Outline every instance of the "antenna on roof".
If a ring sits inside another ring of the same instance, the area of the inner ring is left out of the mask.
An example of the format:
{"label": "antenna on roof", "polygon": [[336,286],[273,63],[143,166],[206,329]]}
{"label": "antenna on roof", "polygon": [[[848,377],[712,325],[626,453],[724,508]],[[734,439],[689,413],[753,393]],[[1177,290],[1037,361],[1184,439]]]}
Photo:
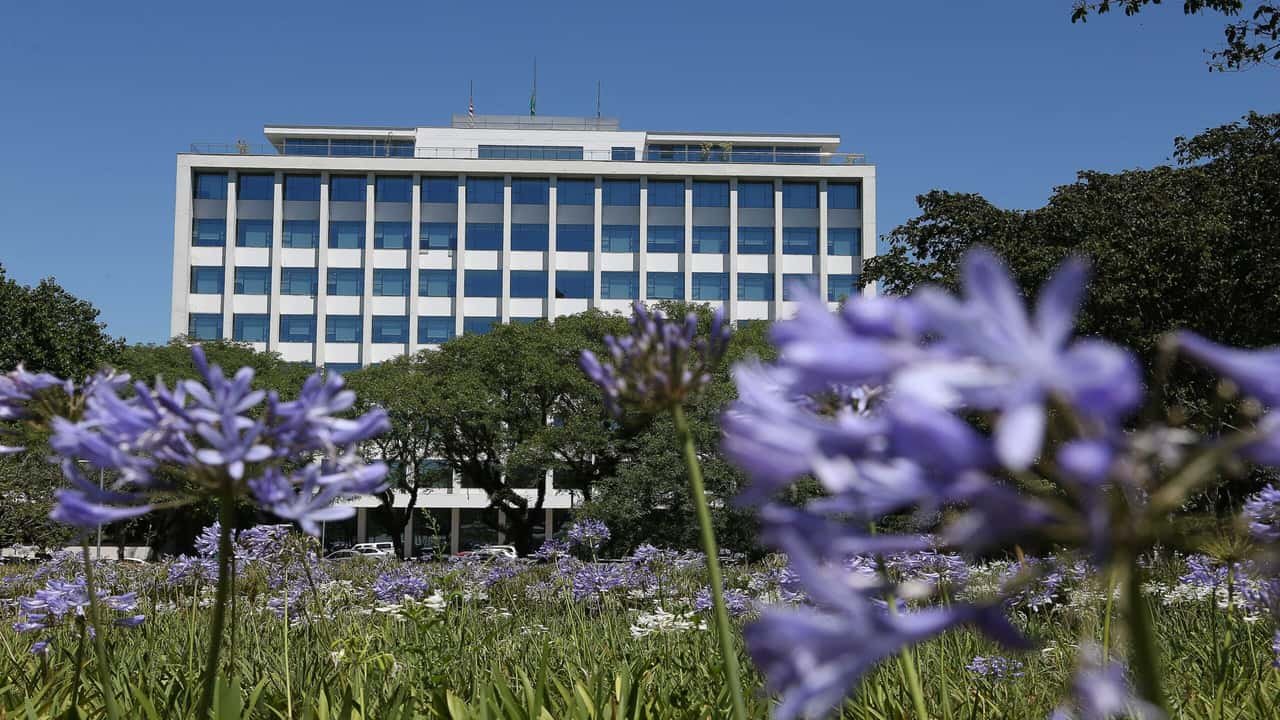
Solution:
{"label": "antenna on roof", "polygon": [[599,79],[597,82],[596,105],[596,116],[598,120],[601,116],[601,82]]}
{"label": "antenna on roof", "polygon": [[532,91],[530,99],[530,116],[536,116],[536,92],[537,88],[536,84],[537,78],[537,71],[536,56],[533,61],[533,78]]}
{"label": "antenna on roof", "polygon": [[474,99],[474,83],[473,79],[470,83],[469,95],[468,114],[469,119],[472,125],[474,125],[475,112]]}

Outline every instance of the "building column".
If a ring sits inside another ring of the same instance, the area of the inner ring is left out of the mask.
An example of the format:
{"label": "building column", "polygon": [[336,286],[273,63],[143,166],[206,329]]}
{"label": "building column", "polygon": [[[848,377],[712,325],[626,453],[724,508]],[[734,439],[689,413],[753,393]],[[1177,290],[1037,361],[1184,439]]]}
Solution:
{"label": "building column", "polygon": [[407,301],[409,324],[409,353],[415,356],[421,349],[418,333],[420,278],[421,208],[421,190],[422,176],[415,173],[412,177],[413,186],[411,194],[411,237],[408,252],[409,282],[409,297]]}
{"label": "building column", "polygon": [[558,198],[557,183],[557,177],[553,175],[548,178],[549,186],[548,209],[548,248],[545,257],[545,267],[547,274],[547,290],[545,304],[545,318],[552,323],[556,317],[556,271]]}
{"label": "building column", "polygon": [[327,311],[327,288],[329,225],[329,173],[321,172],[319,219],[319,237],[316,251],[317,263],[317,291],[315,301],[315,363],[319,368],[325,365],[325,354]]}
{"label": "building column", "polygon": [[819,180],[819,229],[817,254],[818,272],[818,290],[820,298],[824,303],[828,301],[828,256],[829,243],[828,238],[829,226],[827,200],[828,196],[828,184],[826,180]]}
{"label": "building column", "polygon": [[[859,186],[860,203],[862,219],[861,226],[861,252],[860,263],[877,254],[875,176],[871,175],[863,178]],[[863,295],[873,296],[878,292],[874,284],[863,288]],[[859,277],[862,273],[861,265],[853,269]],[[874,174],[874,167],[870,170]]]}
{"label": "building column", "polygon": [[510,283],[511,259],[512,205],[512,175],[504,175],[503,180],[503,210],[502,233],[502,247],[499,258],[500,279],[499,316],[500,322],[507,323],[510,319]]}
{"label": "building column", "polygon": [[454,252],[455,278],[454,308],[455,330],[455,336],[463,335],[464,320],[465,291],[464,278],[466,250],[466,240],[467,198],[466,175],[458,175],[457,203],[458,222],[457,235],[457,246]]}
{"label": "building column", "polygon": [[283,171],[278,171],[274,173],[273,195],[272,235],[270,255],[271,289],[269,311],[269,322],[267,350],[272,351],[279,351],[280,335],[280,308],[282,292],[282,245],[283,223]]}
{"label": "building column", "polygon": [[456,555],[459,551],[460,547],[460,524],[461,520],[459,507],[450,508],[450,555]]}
{"label": "building column", "polygon": [[684,240],[682,256],[682,267],[684,291],[683,296],[686,302],[693,302],[692,273],[693,251],[692,247],[693,233],[693,180],[692,176],[685,176],[684,181]]}
{"label": "building column", "polygon": [[551,540],[553,536],[554,522],[554,511],[548,508],[544,510],[544,526],[545,530],[544,537],[544,542]]}
{"label": "building column", "polygon": [[772,260],[773,298],[771,304],[770,319],[776,321],[782,318],[783,286],[783,192],[781,179],[774,179],[774,243]]}
{"label": "building column", "polygon": [[730,179],[729,237],[728,274],[729,280],[728,297],[726,301],[727,309],[727,319],[732,323],[736,323],[740,318],[738,306],[738,243],[739,221],[738,198],[738,179]]}
{"label": "building column", "polygon": [[647,237],[648,215],[648,177],[641,177],[639,191],[639,226],[638,269],[638,298],[640,302],[647,303]]}
{"label": "building column", "polygon": [[498,510],[497,527],[497,544],[505,544],[506,538],[505,528],[506,526],[506,514],[500,509]]}
{"label": "building column", "polygon": [[370,364],[372,356],[371,352],[373,339],[372,326],[375,215],[376,211],[375,200],[376,186],[374,173],[366,173],[365,236],[362,250],[363,282],[361,302],[361,322],[360,365],[365,366]]}
{"label": "building column", "polygon": [[404,555],[405,559],[410,559],[414,557],[414,513],[410,513],[403,532],[403,537]]}
{"label": "building column", "polygon": [[238,179],[236,170],[229,170],[227,174],[225,226],[225,238],[223,250],[223,260],[224,282],[222,297],[222,340],[229,340],[233,339],[234,305],[234,273],[236,265],[236,228],[238,204],[237,199],[238,194],[237,189]]}
{"label": "building column", "polygon": [[367,508],[359,507],[356,514],[356,543],[362,543],[367,542]]}
{"label": "building column", "polygon": [[594,220],[594,235],[591,262],[593,273],[593,297],[591,307],[596,308],[601,307],[602,293],[601,280],[603,200],[603,181],[601,176],[597,175],[594,179],[594,200],[593,204]]}
{"label": "building column", "polygon": [[[170,338],[186,334],[190,331],[189,323],[191,286],[191,255],[194,215],[194,204],[191,169],[181,161],[181,155],[175,181],[176,188],[174,234],[174,256],[172,280],[172,292],[173,304],[170,323]],[[226,254],[224,246],[224,266]]]}

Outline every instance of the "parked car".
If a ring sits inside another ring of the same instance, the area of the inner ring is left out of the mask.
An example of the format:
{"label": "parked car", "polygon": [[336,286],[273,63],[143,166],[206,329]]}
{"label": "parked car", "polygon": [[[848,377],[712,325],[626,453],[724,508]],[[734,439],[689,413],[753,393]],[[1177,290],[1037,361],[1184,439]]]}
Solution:
{"label": "parked car", "polygon": [[358,543],[353,545],[351,549],[364,555],[369,556],[394,556],[395,552],[393,543],[388,541],[382,542],[374,542]]}
{"label": "parked car", "polygon": [[325,560],[339,561],[353,559],[351,558],[363,557],[363,554],[353,549],[348,548],[334,551],[324,557]]}
{"label": "parked car", "polygon": [[468,556],[489,559],[513,559],[517,558],[518,554],[514,546],[508,545],[488,545],[461,552],[460,551],[459,556]]}

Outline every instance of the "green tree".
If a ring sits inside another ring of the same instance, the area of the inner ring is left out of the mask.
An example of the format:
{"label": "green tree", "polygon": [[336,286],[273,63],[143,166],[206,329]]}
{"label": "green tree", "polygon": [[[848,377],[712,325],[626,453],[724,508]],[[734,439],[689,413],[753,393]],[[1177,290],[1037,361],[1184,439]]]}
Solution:
{"label": "green tree", "polygon": [[[1215,12],[1233,19],[1224,27],[1224,44],[1212,52],[1209,66],[1211,71],[1237,70],[1280,60],[1280,5],[1270,2],[1246,2],[1242,0],[1183,0],[1183,14],[1192,15]],[[1162,0],[1075,0],[1071,16],[1072,22],[1086,22],[1091,15],[1101,15],[1116,9],[1122,10],[1126,16],[1136,15],[1149,5],[1160,5]]]}
{"label": "green tree", "polygon": [[58,466],[46,460],[47,449],[41,447],[41,451],[28,451],[10,455],[0,455],[0,503],[3,507],[0,517],[0,548],[16,544],[27,544],[42,547],[57,547],[73,539],[69,526],[52,521],[49,517],[54,491],[65,484]]}
{"label": "green tree", "polygon": [[103,366],[115,362],[124,343],[107,335],[105,324],[99,321],[99,312],[92,304],[69,293],[52,278],[46,278],[35,286],[24,286],[6,276],[4,268],[0,265],[0,350],[0,372],[7,372],[22,363],[30,371],[47,372],[79,382]]}

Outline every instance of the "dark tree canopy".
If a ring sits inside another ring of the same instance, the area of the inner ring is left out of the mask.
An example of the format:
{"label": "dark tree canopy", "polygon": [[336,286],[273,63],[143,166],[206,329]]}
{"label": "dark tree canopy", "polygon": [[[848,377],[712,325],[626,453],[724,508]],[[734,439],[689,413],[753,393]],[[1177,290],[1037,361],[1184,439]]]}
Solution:
{"label": "dark tree canopy", "polygon": [[[1224,28],[1224,44],[1212,51],[1209,66],[1211,71],[1239,70],[1257,65],[1280,61],[1280,5],[1272,2],[1246,2],[1242,0],[1183,0],[1183,11],[1187,16],[1211,12],[1219,13],[1232,19]],[[1161,4],[1161,0],[1075,0],[1071,16],[1072,22],[1086,22],[1091,15],[1105,14],[1114,9],[1123,11],[1126,16],[1136,15],[1148,6]]]}
{"label": "dark tree canopy", "polygon": [[6,276],[4,269],[0,264],[0,370],[5,373],[22,363],[28,370],[44,372],[81,381],[104,365],[114,363],[124,343],[107,335],[105,324],[99,321],[99,312],[92,304],[69,293],[52,278],[46,278],[35,286],[24,286]]}

